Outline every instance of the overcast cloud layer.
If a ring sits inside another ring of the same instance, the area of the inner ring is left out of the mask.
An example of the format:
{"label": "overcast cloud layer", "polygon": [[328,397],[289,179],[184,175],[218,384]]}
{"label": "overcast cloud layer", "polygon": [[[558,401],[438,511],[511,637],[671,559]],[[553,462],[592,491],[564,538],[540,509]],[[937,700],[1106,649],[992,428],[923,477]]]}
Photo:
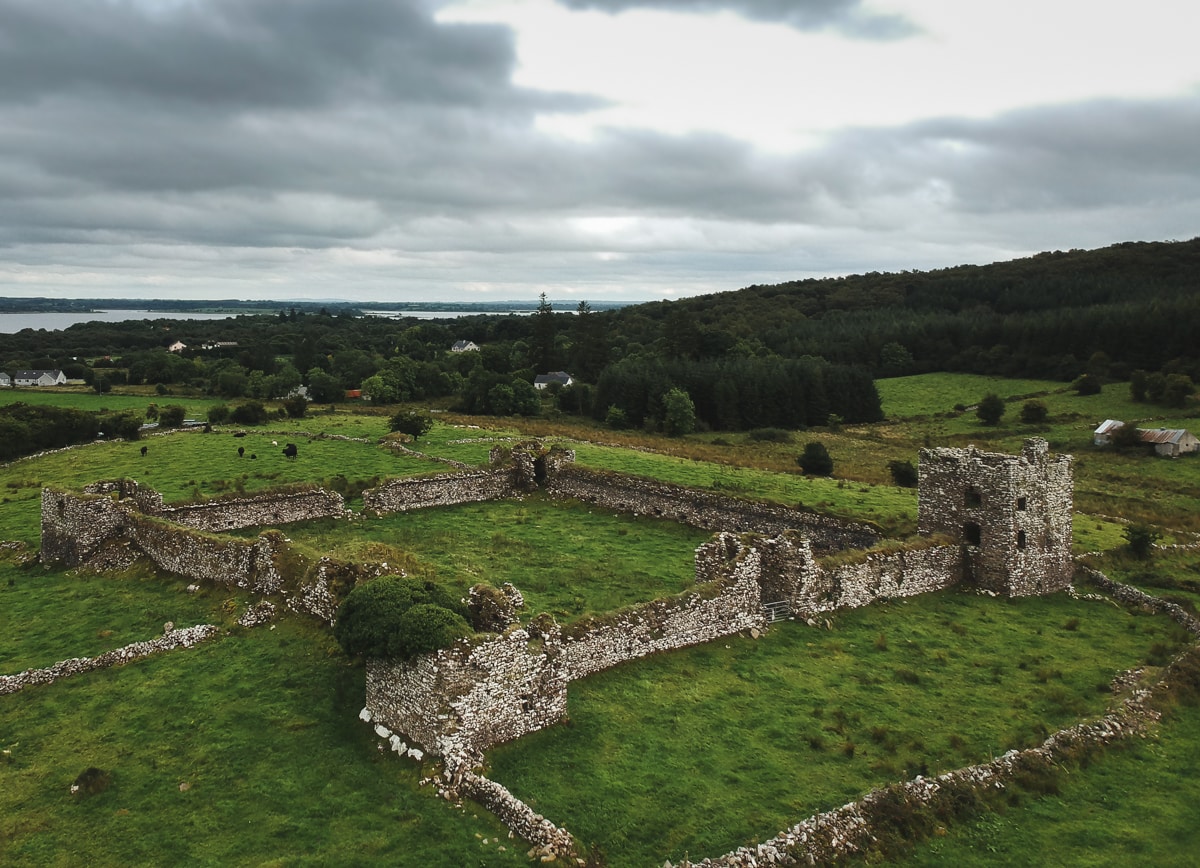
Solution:
{"label": "overcast cloud layer", "polygon": [[124,0],[0,0],[0,290],[5,296],[419,300],[660,298],[829,274],[988,262],[1038,251],[1200,235],[1200,54],[1188,45],[1197,18],[1190,0],[1146,0],[1135,8],[1070,0],[1012,0],[1001,9],[954,2],[825,0]]}

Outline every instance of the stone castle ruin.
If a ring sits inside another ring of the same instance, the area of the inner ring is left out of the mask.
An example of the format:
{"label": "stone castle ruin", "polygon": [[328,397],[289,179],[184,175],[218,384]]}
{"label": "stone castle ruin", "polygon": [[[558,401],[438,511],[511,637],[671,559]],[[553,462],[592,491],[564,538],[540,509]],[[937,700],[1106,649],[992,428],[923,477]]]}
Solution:
{"label": "stone castle ruin", "polygon": [[[918,539],[875,551],[881,535],[869,526],[717,494],[576,467],[572,452],[529,443],[494,452],[488,469],[393,480],[364,494],[364,511],[377,514],[509,497],[540,490],[553,497],[585,501],[616,511],[661,516],[718,532],[695,552],[695,587],[681,594],[564,626],[545,613],[525,623],[493,613],[490,630],[413,660],[369,659],[364,716],[399,749],[401,735],[444,760],[447,791],[477,797],[529,840],[567,848],[571,837],[528,810],[501,787],[474,773],[488,748],[564,720],[569,682],[633,659],[746,631],[757,634],[783,615],[817,625],[830,612],[962,585],[1005,596],[1045,594],[1071,587],[1072,476],[1070,456],[1050,456],[1046,441],[1030,439],[1018,456],[947,447],[920,451]],[[286,598],[288,607],[333,620],[339,593],[383,569],[348,574],[327,558],[300,580],[286,575],[287,542],[278,531],[266,530],[256,541],[223,537],[214,531],[347,514],[340,496],[312,488],[174,507],[165,507],[157,493],[128,481],[98,484],[78,494],[46,489],[42,499],[42,559],[72,565],[120,568],[143,555],[170,572]],[[519,592],[509,586],[491,602],[520,601]],[[824,563],[827,554],[858,550]]]}
{"label": "stone castle ruin", "polygon": [[938,448],[921,450],[919,466],[919,506],[918,529],[921,534],[944,534],[961,542],[964,547],[966,578],[979,588],[1011,596],[1026,596],[1063,590],[1070,584],[1073,570],[1070,550],[1073,504],[1072,456],[1066,455],[1051,457],[1045,440],[1029,439],[1019,456],[982,452],[972,447],[965,449]]}

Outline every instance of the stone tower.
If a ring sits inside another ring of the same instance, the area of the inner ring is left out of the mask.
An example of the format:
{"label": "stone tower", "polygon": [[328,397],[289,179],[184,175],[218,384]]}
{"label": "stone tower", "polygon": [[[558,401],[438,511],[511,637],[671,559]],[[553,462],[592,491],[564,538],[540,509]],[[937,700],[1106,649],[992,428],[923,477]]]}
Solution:
{"label": "stone tower", "polygon": [[1027,439],[1020,455],[978,451],[975,447],[923,449],[920,454],[918,530],[925,534],[943,533],[964,545],[964,580],[981,588],[1014,597],[1047,593],[1065,589],[1071,582],[1073,567],[1071,555],[1073,495],[1072,456],[1066,455],[1050,456],[1046,440]]}

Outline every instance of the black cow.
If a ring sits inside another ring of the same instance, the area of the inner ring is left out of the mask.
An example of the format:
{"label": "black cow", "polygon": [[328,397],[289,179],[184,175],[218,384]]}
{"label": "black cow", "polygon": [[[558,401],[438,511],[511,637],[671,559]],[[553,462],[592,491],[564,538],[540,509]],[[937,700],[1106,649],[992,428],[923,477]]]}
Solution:
{"label": "black cow", "polygon": [[295,460],[298,452],[296,445],[292,443],[288,443],[282,451],[285,457],[291,460]]}
{"label": "black cow", "polygon": [[143,445],[140,450],[141,456],[145,457],[148,451],[148,447],[145,445]]}
{"label": "black cow", "polygon": [[244,457],[245,449],[243,446],[239,446],[237,451],[239,456],[240,457]]}

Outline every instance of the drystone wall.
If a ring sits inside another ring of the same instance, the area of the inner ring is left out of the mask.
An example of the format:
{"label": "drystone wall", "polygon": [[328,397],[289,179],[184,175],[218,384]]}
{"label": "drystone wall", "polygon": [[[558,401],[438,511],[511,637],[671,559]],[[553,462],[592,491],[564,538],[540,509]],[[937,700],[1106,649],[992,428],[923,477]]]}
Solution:
{"label": "drystone wall", "polygon": [[372,659],[367,661],[367,707],[372,719],[417,741],[427,750],[445,757],[479,758],[488,747],[560,722],[566,711],[568,682],[650,653],[684,647],[753,628],[766,627],[757,580],[759,566],[755,550],[709,547],[696,557],[704,562],[702,577],[717,576],[712,582],[673,598],[658,600],[620,612],[603,622],[562,629],[541,617],[527,629],[515,626],[499,637],[468,640],[411,661]]}
{"label": "drystone wall", "polygon": [[[1144,735],[1162,716],[1153,706],[1156,693],[1170,691],[1178,667],[1187,666],[1199,651],[1195,642],[1174,659],[1154,684],[1139,683],[1139,673],[1123,673],[1114,680],[1114,690],[1123,690],[1133,678],[1131,692],[1099,718],[1080,723],[1052,734],[1040,745],[1022,751],[1012,750],[990,761],[948,772],[935,778],[921,777],[866,794],[862,799],[808,818],[755,847],[743,847],[719,857],[678,863],[677,868],[759,868],[766,865],[793,866],[835,865],[868,855],[881,830],[888,828],[897,800],[911,806],[928,806],[953,816],[969,791],[985,799],[1032,770],[1045,771],[1080,760],[1114,742]],[[1200,639],[1200,622],[1174,603],[1151,596],[1133,587],[1113,581],[1097,571],[1084,569],[1091,581],[1126,603],[1148,607],[1174,618],[1196,639]]]}
{"label": "drystone wall", "polygon": [[[714,583],[721,591],[711,596],[695,591],[635,607],[601,623],[582,629],[564,629],[558,662],[568,682],[650,654],[691,646],[750,629],[764,629],[766,625],[758,579],[761,568],[759,551],[749,549],[726,561],[727,574]],[[707,551],[696,558],[708,558]]]}
{"label": "drystone wall", "polygon": [[166,506],[160,493],[131,479],[93,483],[82,490],[87,494],[102,494],[115,493],[120,500],[129,501],[145,514],[155,516],[187,527],[210,532],[220,532],[252,527],[283,524],[345,515],[347,510],[342,495],[319,488],[306,488],[266,492],[262,494],[170,506]]}
{"label": "drystone wall", "polygon": [[257,594],[285,596],[288,608],[332,621],[336,614],[338,586],[352,586],[356,579],[380,574],[382,566],[358,566],[349,577],[345,573],[351,568],[323,558],[304,580],[288,581],[279,565],[289,550],[287,539],[277,530],[269,530],[252,539],[213,536],[142,512],[133,497],[117,500],[105,494],[75,494],[47,489],[42,492],[42,537],[40,558],[43,562],[103,569],[125,569],[143,554],[158,567],[187,579],[249,590]]}
{"label": "drystone wall", "polygon": [[152,640],[137,642],[99,654],[95,657],[71,658],[45,668],[26,670],[15,675],[0,676],[0,695],[12,694],[28,686],[49,684],[60,679],[117,665],[148,656],[182,648],[190,648],[219,634],[219,628],[213,625],[199,625],[194,627],[167,630],[163,635]]}
{"label": "drystone wall", "polygon": [[419,509],[501,499],[515,494],[511,468],[503,468],[452,474],[392,480],[377,488],[363,491],[364,512],[379,515]]}
{"label": "drystone wall", "polygon": [[261,595],[279,594],[283,588],[284,578],[277,565],[276,558],[288,547],[284,537],[277,531],[266,532],[253,540],[214,537],[195,532],[187,532],[174,525],[145,516],[130,516],[127,528],[127,539],[160,568],[183,577],[220,585],[244,588]]}
{"label": "drystone wall", "polygon": [[867,525],[840,520],[827,516],[733,498],[716,493],[643,479],[581,468],[565,462],[546,480],[544,488],[551,496],[588,502],[616,511],[663,517],[703,529],[715,531],[752,532],[775,536],[789,530],[801,531],[809,536],[816,551],[827,551],[870,547],[881,539],[879,532]]}

